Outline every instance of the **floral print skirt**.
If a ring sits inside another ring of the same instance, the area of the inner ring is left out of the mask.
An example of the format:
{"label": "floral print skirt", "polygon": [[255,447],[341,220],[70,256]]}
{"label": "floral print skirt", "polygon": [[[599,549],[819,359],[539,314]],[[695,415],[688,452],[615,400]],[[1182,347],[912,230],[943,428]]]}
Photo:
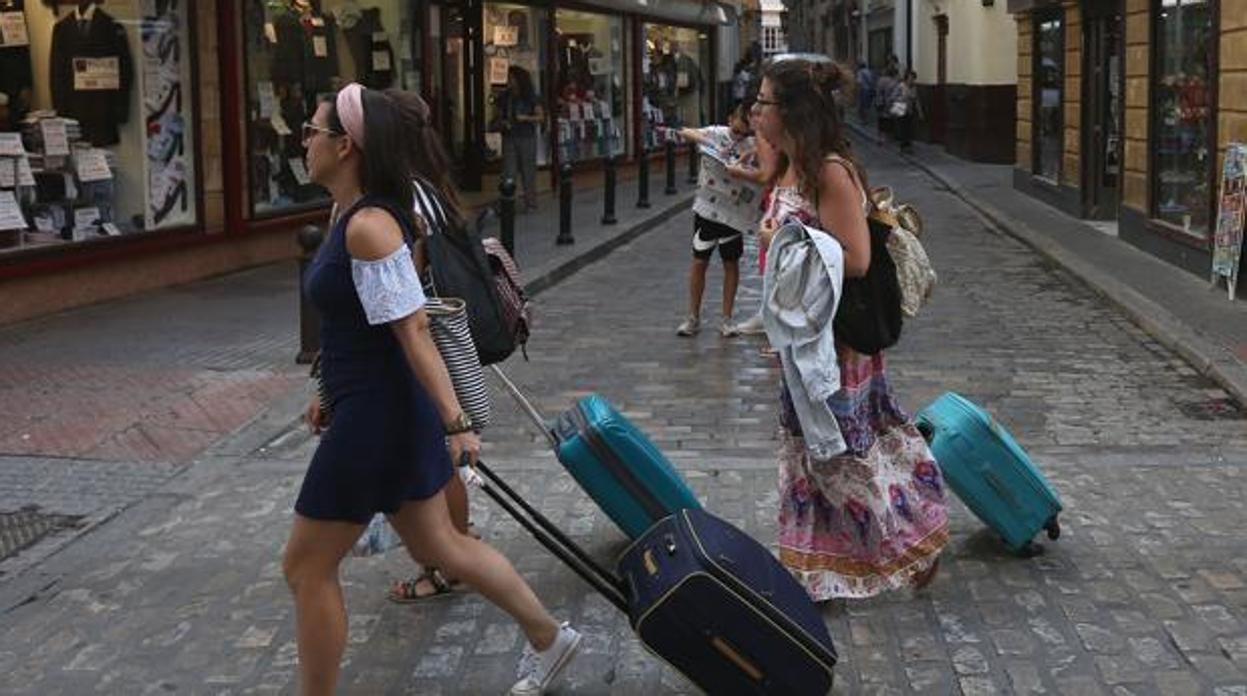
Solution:
{"label": "floral print skirt", "polygon": [[887,379],[882,354],[870,357],[847,351],[840,356],[842,388],[828,401],[849,447],[847,453],[824,462],[814,462],[808,457],[786,386],[781,395],[782,444],[779,454],[779,557],[817,602],[835,598],[865,598],[913,584],[914,578],[932,566],[948,540],[946,493],[941,473],[920,433],[896,403]]}

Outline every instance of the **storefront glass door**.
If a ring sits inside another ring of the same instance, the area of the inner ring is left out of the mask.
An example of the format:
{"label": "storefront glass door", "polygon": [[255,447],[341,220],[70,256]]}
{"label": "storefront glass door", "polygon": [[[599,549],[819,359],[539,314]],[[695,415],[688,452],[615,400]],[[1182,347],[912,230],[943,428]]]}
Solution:
{"label": "storefront glass door", "polygon": [[1099,219],[1111,219],[1116,217],[1121,163],[1123,103],[1122,58],[1122,16],[1118,11],[1096,16],[1088,16],[1085,21],[1085,30],[1086,120],[1085,203],[1088,217]]}

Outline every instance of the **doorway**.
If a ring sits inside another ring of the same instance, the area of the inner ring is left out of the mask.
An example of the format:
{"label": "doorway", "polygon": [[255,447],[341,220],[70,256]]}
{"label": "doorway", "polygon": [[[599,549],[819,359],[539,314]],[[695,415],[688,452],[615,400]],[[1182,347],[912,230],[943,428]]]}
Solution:
{"label": "doorway", "polygon": [[1084,144],[1083,181],[1084,215],[1092,219],[1115,219],[1118,213],[1119,189],[1121,182],[1124,106],[1124,51],[1123,18],[1119,1],[1091,3],[1084,17],[1084,95],[1083,138]]}

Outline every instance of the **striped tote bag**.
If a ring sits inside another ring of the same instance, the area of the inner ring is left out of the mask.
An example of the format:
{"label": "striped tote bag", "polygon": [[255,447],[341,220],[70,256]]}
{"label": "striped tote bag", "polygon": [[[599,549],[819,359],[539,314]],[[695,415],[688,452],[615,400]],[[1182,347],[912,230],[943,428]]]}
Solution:
{"label": "striped tote bag", "polygon": [[457,399],[463,409],[472,420],[478,432],[489,423],[491,413],[490,396],[479,357],[470,333],[465,302],[460,298],[432,297],[427,300],[426,310],[430,318],[430,332],[450,376]]}

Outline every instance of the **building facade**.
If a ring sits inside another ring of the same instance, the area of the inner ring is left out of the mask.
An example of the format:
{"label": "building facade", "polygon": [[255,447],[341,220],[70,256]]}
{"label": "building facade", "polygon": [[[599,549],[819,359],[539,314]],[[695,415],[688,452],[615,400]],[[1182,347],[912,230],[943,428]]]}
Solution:
{"label": "building facade", "polygon": [[786,7],[781,0],[762,0],[760,8],[761,47],[762,55],[766,57],[780,53],[788,52],[789,48],[786,32],[787,24],[785,19]]}
{"label": "building facade", "polygon": [[1014,186],[1074,215],[1090,219],[1117,220],[1120,238],[1203,277],[1209,272],[1221,161],[1228,143],[1247,141],[1247,3],[1239,0],[1094,0],[1043,2],[1009,2],[1019,27],[1018,60],[1017,145]]}
{"label": "building facade", "polygon": [[598,0],[507,2],[476,0],[239,0],[67,2],[8,0],[0,37],[0,324],[295,256],[294,231],[309,223],[324,223],[329,203],[325,192],[308,180],[300,130],[322,96],[353,80],[374,88],[416,89],[428,100],[466,190],[479,190],[500,167],[499,102],[510,67],[529,72],[549,117],[541,129],[539,163],[552,168],[565,160],[591,167],[607,155],[635,157],[656,145],[665,128],[714,122],[722,73],[721,30],[735,19],[730,4],[695,0]]}

